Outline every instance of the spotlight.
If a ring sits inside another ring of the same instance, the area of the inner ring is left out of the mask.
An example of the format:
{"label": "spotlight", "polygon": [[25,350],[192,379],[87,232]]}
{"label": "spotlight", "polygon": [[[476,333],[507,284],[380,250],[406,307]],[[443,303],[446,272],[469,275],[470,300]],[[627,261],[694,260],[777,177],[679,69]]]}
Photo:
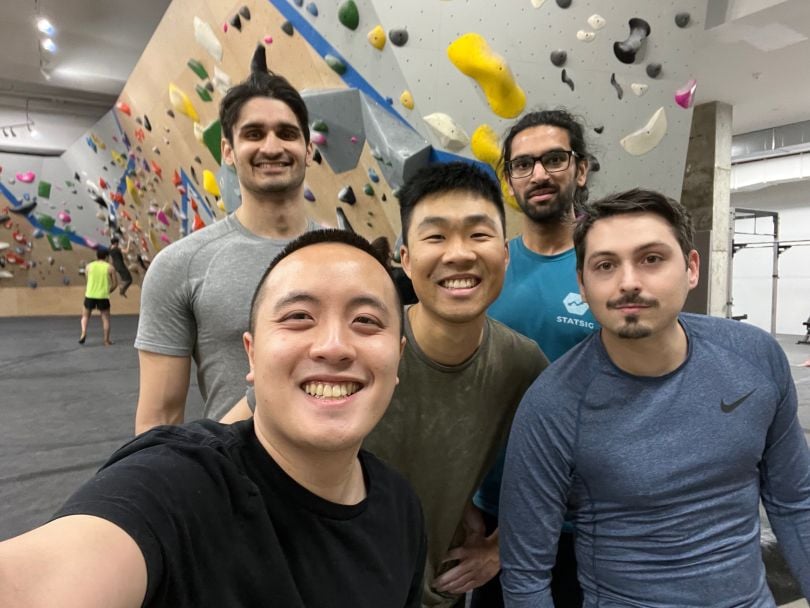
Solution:
{"label": "spotlight", "polygon": [[42,33],[50,37],[52,37],[55,33],[55,29],[48,19],[43,17],[37,20],[37,29]]}
{"label": "spotlight", "polygon": [[46,38],[42,40],[42,48],[48,52],[54,54],[57,50],[57,46],[51,38]]}

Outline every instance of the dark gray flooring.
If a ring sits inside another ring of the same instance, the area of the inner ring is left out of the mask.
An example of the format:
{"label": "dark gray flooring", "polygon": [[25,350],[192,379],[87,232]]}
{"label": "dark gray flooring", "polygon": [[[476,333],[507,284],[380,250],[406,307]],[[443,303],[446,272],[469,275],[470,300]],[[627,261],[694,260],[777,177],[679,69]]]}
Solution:
{"label": "dark gray flooring", "polygon": [[[79,319],[65,317],[0,319],[0,540],[11,537],[47,521],[72,491],[89,478],[114,450],[130,438],[133,432],[138,383],[137,353],[133,346],[138,317],[113,316],[112,335],[115,345],[102,347],[100,320],[95,315],[91,321],[87,344],[78,345]],[[798,336],[778,336],[791,364],[799,396],[799,416],[806,434],[810,437],[810,368],[797,366],[810,358],[810,346],[794,344]],[[780,604],[799,597],[798,590],[778,562],[778,556],[766,551],[770,581]],[[196,418],[200,411],[201,399],[192,373],[186,419]],[[763,536],[768,546],[769,531],[765,520]]]}

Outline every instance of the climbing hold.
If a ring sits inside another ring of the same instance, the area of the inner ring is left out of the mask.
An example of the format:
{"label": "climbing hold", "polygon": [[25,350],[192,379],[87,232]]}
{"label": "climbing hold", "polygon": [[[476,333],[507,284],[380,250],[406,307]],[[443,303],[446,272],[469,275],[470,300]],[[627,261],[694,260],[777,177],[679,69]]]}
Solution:
{"label": "climbing hold", "polygon": [[41,225],[43,229],[47,230],[51,230],[55,225],[55,219],[48,214],[40,213],[34,214],[34,219]]}
{"label": "climbing hold", "polygon": [[499,161],[501,153],[498,136],[494,129],[489,124],[482,124],[473,133],[471,139],[470,146],[474,156],[479,160],[494,167]]}
{"label": "climbing hold", "polygon": [[567,59],[567,52],[562,49],[558,49],[551,52],[550,57],[551,62],[554,66],[558,67],[562,67],[566,63]]}
{"label": "climbing hold", "polygon": [[156,174],[159,179],[162,179],[162,169],[160,166],[155,160],[151,160],[150,162],[151,170]]}
{"label": "climbing hold", "polygon": [[192,231],[196,231],[205,228],[205,224],[198,212],[195,212],[193,220]]}
{"label": "climbing hold", "polygon": [[565,9],[569,8],[571,6],[572,0],[557,0],[557,4],[560,8]]}
{"label": "climbing hold", "polygon": [[319,150],[315,149],[313,153],[312,159],[314,163],[321,164],[322,162],[322,156]]}
{"label": "climbing hold", "polygon": [[203,174],[203,186],[206,192],[218,198],[221,197],[220,190],[217,183],[216,177],[213,172],[207,169],[204,169]]}
{"label": "climbing hold", "polygon": [[457,124],[453,118],[444,113],[434,113],[423,117],[424,120],[439,140],[441,147],[445,148],[452,151],[459,151],[468,145],[470,140],[469,136],[463,128]]}
{"label": "climbing hold", "polygon": [[645,154],[655,148],[661,141],[665,135],[667,130],[667,121],[665,109],[661,106],[651,117],[645,126],[621,139],[620,144],[630,155],[639,156]]}
{"label": "climbing hold", "polygon": [[386,38],[385,33],[381,25],[377,25],[367,34],[367,38],[369,42],[372,46],[378,50],[382,50],[384,47],[386,42]]}
{"label": "climbing hold", "polygon": [[293,36],[294,32],[294,28],[292,24],[288,21],[284,21],[280,26],[282,31],[289,36]]}
{"label": "climbing hold", "polygon": [[381,180],[380,179],[377,173],[371,168],[368,169],[368,174],[369,178],[372,182],[377,183]]}
{"label": "climbing hold", "polygon": [[338,6],[338,18],[341,24],[351,30],[356,30],[359,24],[359,15],[358,8],[354,0],[345,0]]}
{"label": "climbing hold", "polygon": [[373,196],[374,194],[374,190],[370,183],[366,183],[364,186],[364,194],[368,195],[369,196]]}
{"label": "climbing hold", "polygon": [[583,30],[579,30],[576,35],[577,39],[581,41],[587,42],[591,42],[595,37],[595,33],[592,31]]}
{"label": "climbing hold", "polygon": [[62,279],[63,284],[66,286],[70,285],[71,282],[69,277],[67,276],[63,276]]}
{"label": "climbing hold", "polygon": [[250,73],[264,73],[268,72],[268,65],[266,55],[266,48],[261,44],[257,44],[251,59],[250,66]]}
{"label": "climbing hold", "polygon": [[170,108],[166,110],[166,113],[169,117],[174,118],[175,116],[174,111]]}
{"label": "climbing hold", "polygon": [[195,84],[195,90],[198,95],[204,102],[209,102],[213,100],[210,93],[205,86],[199,84]]}
{"label": "climbing hold", "polygon": [[400,96],[400,102],[402,106],[410,110],[414,109],[414,102],[413,97],[410,91],[404,90]]}
{"label": "climbing hold", "polygon": [[239,13],[244,19],[249,20],[251,19],[251,13],[249,7],[245,5],[244,5],[239,9]]}
{"label": "climbing hold", "polygon": [[691,18],[689,12],[682,12],[675,15],[675,20],[674,18],[676,24],[678,28],[683,28],[687,27],[690,22]]}
{"label": "climbing hold", "polygon": [[358,143],[359,140],[357,136],[352,136],[350,137],[350,141],[353,145],[354,144]]}
{"label": "climbing hold", "polygon": [[144,115],[143,119],[143,123],[144,127],[146,130],[151,132],[152,130],[151,122],[149,120],[147,115]]}
{"label": "climbing hold", "polygon": [[226,94],[232,83],[229,75],[217,66],[214,66],[214,74],[213,81],[216,88],[223,96]]}
{"label": "climbing hold", "polygon": [[295,5],[300,8],[301,7],[303,6],[303,0],[294,0]]}
{"label": "climbing hold", "polygon": [[697,82],[695,79],[690,79],[685,85],[677,90],[674,96],[675,102],[680,106],[685,109],[691,108],[694,102],[694,98]]}
{"label": "climbing hold", "polygon": [[319,132],[312,132],[311,135],[311,140],[313,144],[321,146],[326,145],[327,141],[326,137],[323,133]]}
{"label": "climbing hold", "polygon": [[597,14],[594,14],[589,17],[587,21],[590,27],[594,30],[599,30],[603,28],[606,24],[605,18]]}
{"label": "climbing hold", "polygon": [[516,82],[505,60],[494,52],[482,36],[475,33],[468,33],[461,36],[448,46],[447,55],[458,70],[475,80],[481,88],[492,111],[497,115],[504,118],[514,118],[524,109],[526,100],[525,94]]}
{"label": "climbing hold", "polygon": [[616,91],[618,99],[621,100],[624,94],[623,89],[619,82],[616,80],[615,73],[612,72],[610,82]]}
{"label": "climbing hold", "polygon": [[193,104],[185,92],[184,92],[173,83],[169,83],[169,96],[170,102],[175,110],[182,113],[191,119],[195,123],[199,121],[199,116]]}
{"label": "climbing hold", "polygon": [[229,23],[232,27],[233,26],[236,30],[241,31],[242,27],[241,19],[239,14],[237,13],[230,18]]}
{"label": "climbing hold", "polygon": [[28,281],[28,286],[33,289],[37,288],[38,284],[37,281],[32,279]]}
{"label": "climbing hold", "polygon": [[131,116],[131,108],[126,102],[120,101],[116,103],[116,108],[120,111],[128,116]]}
{"label": "climbing hold", "polygon": [[575,85],[572,79],[568,76],[567,71],[566,69],[563,69],[561,73],[561,81],[567,85],[568,85],[571,90],[574,91],[575,89]]}
{"label": "climbing hold", "polygon": [[222,27],[223,32],[226,33],[228,32],[229,26],[227,22],[223,22]]}
{"label": "climbing hold", "polygon": [[318,119],[313,122],[311,129],[312,131],[316,131],[322,133],[328,133],[329,129],[325,121]]}
{"label": "climbing hold", "polygon": [[653,79],[657,78],[660,74],[662,70],[662,65],[659,63],[651,63],[646,66],[646,72],[649,77]]}
{"label": "climbing hold", "polygon": [[531,3],[534,8],[540,8],[545,1],[546,0],[531,0]]}
{"label": "climbing hold", "polygon": [[35,181],[36,177],[36,173],[32,171],[28,171],[24,172],[18,172],[15,174],[16,180],[20,182],[29,184]]}
{"label": "climbing hold", "polygon": [[222,47],[214,31],[208,23],[196,16],[195,15],[194,20],[195,40],[218,62],[222,62],[223,52]]}
{"label": "climbing hold", "polygon": [[207,79],[209,76],[205,68],[202,63],[197,60],[192,58],[188,60],[187,65],[200,79]]}
{"label": "climbing hold", "polygon": [[38,196],[42,198],[49,199],[50,197],[52,187],[50,183],[41,179],[38,184]]}
{"label": "climbing hold", "polygon": [[614,54],[622,63],[631,64],[635,62],[636,57],[647,37],[649,37],[651,30],[649,23],[641,18],[633,18],[629,20],[630,34],[624,41],[618,41],[614,43]]}
{"label": "climbing hold", "polygon": [[342,188],[338,194],[338,199],[343,202],[353,206],[356,202],[356,197],[353,190],[351,186],[346,186]]}
{"label": "climbing hold", "polygon": [[648,88],[648,84],[638,83],[631,83],[630,87],[633,92],[636,96],[643,96],[647,92]]}
{"label": "climbing hold", "polygon": [[263,42],[267,45],[268,45],[272,44],[273,40],[272,36],[268,35],[263,38]]}
{"label": "climbing hold", "polygon": [[303,195],[305,199],[311,202],[315,202],[316,198],[312,192],[309,188],[305,187]]}
{"label": "climbing hold", "polygon": [[45,234],[43,230],[38,228],[32,232],[32,234],[33,238],[38,239],[42,238]]}
{"label": "climbing hold", "polygon": [[57,215],[57,219],[64,224],[69,224],[72,220],[71,216],[70,215],[67,211],[61,210],[63,211],[59,211]]}
{"label": "climbing hold", "polygon": [[409,36],[407,30],[403,28],[404,29],[394,29],[389,31],[389,39],[394,46],[400,47],[404,46],[408,42]]}
{"label": "climbing hold", "polygon": [[339,58],[334,55],[330,54],[326,54],[324,58],[329,67],[339,75],[343,75],[347,72],[347,67],[345,63]]}
{"label": "climbing hold", "polygon": [[306,9],[313,17],[317,17],[319,13],[317,6],[314,2],[309,2],[311,3],[307,4]]}
{"label": "climbing hold", "polygon": [[167,215],[164,211],[159,209],[156,213],[155,216],[156,220],[167,226],[169,226],[170,221]]}
{"label": "climbing hold", "polygon": [[14,274],[9,271],[5,270],[0,270],[0,279],[9,279],[14,277]]}

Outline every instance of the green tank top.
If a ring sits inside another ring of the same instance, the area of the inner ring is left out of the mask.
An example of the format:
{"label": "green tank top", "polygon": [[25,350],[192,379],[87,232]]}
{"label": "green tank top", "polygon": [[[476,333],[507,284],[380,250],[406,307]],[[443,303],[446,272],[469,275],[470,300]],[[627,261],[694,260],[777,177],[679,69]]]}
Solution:
{"label": "green tank top", "polygon": [[85,297],[93,299],[109,299],[109,283],[108,268],[111,266],[106,262],[97,259],[86,266],[85,271],[87,282]]}

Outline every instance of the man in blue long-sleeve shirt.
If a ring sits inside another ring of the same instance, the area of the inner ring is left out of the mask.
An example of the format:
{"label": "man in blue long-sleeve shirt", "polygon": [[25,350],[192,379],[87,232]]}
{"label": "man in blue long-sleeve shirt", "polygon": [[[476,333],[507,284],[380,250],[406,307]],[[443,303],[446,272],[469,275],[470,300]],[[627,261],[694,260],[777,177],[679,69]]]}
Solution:
{"label": "man in blue long-sleeve shirt", "polygon": [[796,392],[784,354],[770,335],[750,326],[726,320],[680,313],[688,293],[697,283],[699,260],[692,242],[692,225],[683,207],[656,192],[635,190],[606,198],[588,206],[574,233],[581,294],[603,328],[549,367],[527,392],[516,416],[509,442],[501,499],[502,578],[507,607],[552,607],[548,581],[565,507],[574,514],[577,559],[586,608],[704,606],[774,607],[760,554],[758,505],[761,497],[784,554],[806,597],[810,597],[810,453],[797,417]]}

